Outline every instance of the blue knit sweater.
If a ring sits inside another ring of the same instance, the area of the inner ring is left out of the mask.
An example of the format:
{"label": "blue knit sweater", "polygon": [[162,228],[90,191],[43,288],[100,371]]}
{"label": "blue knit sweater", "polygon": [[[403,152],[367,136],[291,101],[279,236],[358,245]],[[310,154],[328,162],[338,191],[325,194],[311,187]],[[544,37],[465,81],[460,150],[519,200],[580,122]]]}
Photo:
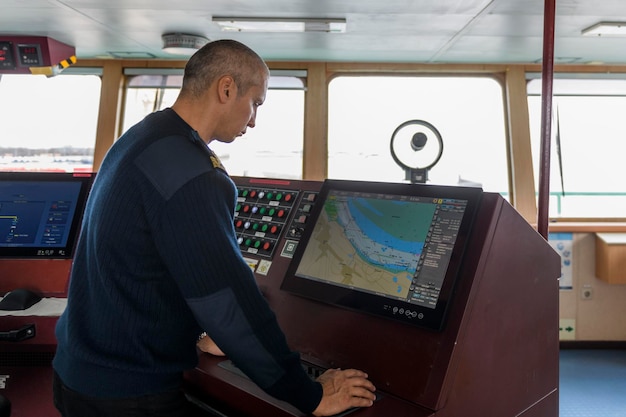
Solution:
{"label": "blue knit sweater", "polygon": [[71,273],[67,308],[58,321],[56,332],[58,346],[53,366],[67,386],[86,395],[104,398],[121,398],[161,392],[179,387],[183,370],[191,368],[198,362],[194,343],[201,331],[206,331],[237,366],[269,394],[291,403],[307,414],[316,408],[322,396],[321,384],[311,381],[301,367],[299,355],[289,349],[273,313],[258,289],[251,270],[240,254],[233,225],[237,189],[214,155],[193,129],[170,108],[150,115],[127,132],[112,146],[102,164],[89,198]]}

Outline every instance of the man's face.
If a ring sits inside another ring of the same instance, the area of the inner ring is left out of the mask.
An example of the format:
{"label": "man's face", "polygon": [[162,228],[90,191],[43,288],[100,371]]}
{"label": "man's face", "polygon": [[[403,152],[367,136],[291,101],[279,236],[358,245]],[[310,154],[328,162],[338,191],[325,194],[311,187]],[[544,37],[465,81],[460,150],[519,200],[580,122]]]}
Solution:
{"label": "man's face", "polygon": [[236,138],[245,134],[248,127],[252,128],[255,126],[258,107],[262,105],[265,100],[267,88],[267,77],[260,85],[255,85],[249,88],[242,96],[236,86],[229,93],[233,99],[230,106],[226,120],[221,130],[221,134],[215,138],[219,141],[229,143],[235,140]]}

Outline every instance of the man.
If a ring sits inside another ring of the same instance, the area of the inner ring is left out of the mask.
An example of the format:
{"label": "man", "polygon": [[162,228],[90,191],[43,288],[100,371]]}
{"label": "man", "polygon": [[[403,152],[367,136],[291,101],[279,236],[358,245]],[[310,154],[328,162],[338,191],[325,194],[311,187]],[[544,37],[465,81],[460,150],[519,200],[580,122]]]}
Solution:
{"label": "man", "polygon": [[331,415],[352,407],[372,405],[374,388],[364,372],[356,370],[329,370],[315,383],[302,370],[298,354],[290,350],[274,316],[257,287],[253,275],[239,251],[233,226],[236,187],[207,145],[214,140],[229,143],[255,125],[257,108],[264,103],[270,71],[260,57],[246,46],[231,40],[210,42],[192,56],[186,66],[181,93],[172,107],[152,114],[127,131],[111,148],[102,164],[88,202],[71,274],[67,309],[59,319],[56,330],[58,345],[53,365],[55,370],[54,401],[64,417],[133,416],[186,416],[188,404],[180,390],[183,371],[196,365],[195,340],[205,330],[211,353],[225,352],[249,377],[269,394],[291,403],[307,414]]}

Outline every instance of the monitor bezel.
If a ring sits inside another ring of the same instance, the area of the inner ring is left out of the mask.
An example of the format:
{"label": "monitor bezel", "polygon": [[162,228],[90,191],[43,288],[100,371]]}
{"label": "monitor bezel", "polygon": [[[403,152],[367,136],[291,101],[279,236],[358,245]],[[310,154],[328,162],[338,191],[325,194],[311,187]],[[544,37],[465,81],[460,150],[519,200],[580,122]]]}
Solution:
{"label": "monitor bezel", "polygon": [[[281,289],[290,293],[320,302],[352,310],[435,331],[440,331],[444,328],[445,318],[463,261],[463,257],[475,217],[480,205],[483,192],[480,187],[443,186],[437,185],[375,182],[343,180],[325,180],[317,197],[303,234],[298,244],[281,285]],[[393,299],[298,276],[296,272],[328,196],[333,191],[344,191],[362,193],[374,193],[435,198],[446,198],[466,200],[467,204],[454,246],[436,306],[432,308],[421,306],[400,300]]]}
{"label": "monitor bezel", "polygon": [[65,182],[80,183],[80,188],[77,198],[77,202],[71,224],[67,240],[64,246],[55,246],[50,253],[51,246],[5,246],[0,244],[0,259],[69,259],[73,257],[79,234],[86,203],[95,175],[94,173],[43,172],[26,172],[0,172],[0,182],[37,182],[41,183],[50,182]]}

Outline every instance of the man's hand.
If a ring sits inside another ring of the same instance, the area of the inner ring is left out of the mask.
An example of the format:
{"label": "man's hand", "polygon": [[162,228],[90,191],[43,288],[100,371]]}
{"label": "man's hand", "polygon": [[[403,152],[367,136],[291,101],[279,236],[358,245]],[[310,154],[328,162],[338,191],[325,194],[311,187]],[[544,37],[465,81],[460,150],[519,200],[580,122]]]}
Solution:
{"label": "man's hand", "polygon": [[330,416],[344,411],[353,407],[368,407],[372,405],[375,399],[375,387],[367,378],[367,374],[361,371],[353,369],[343,370],[333,369],[329,369],[316,380],[321,383],[323,388],[323,396],[318,406],[313,413],[316,416]]}
{"label": "man's hand", "polygon": [[207,335],[203,334],[197,343],[198,348],[202,351],[217,356],[226,356],[222,351],[212,339]]}

